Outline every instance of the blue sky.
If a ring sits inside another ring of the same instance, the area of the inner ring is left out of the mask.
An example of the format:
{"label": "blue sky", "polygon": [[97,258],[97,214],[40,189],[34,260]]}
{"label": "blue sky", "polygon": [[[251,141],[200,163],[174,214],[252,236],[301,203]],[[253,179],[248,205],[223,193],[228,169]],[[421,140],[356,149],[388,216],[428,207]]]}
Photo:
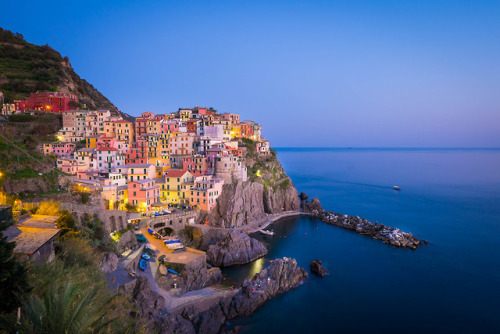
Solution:
{"label": "blue sky", "polygon": [[95,86],[121,110],[135,116],[147,110],[157,113],[173,112],[179,107],[210,106],[222,112],[232,112],[261,123],[273,146],[398,147],[500,147],[500,1],[168,1],[90,1],[2,1],[0,26],[23,34],[30,43],[50,45],[69,58],[76,72]]}

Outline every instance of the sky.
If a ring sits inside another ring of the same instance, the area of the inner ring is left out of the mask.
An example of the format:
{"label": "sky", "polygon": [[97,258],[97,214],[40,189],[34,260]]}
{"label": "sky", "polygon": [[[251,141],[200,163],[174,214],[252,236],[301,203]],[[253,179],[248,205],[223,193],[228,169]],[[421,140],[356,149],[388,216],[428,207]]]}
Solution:
{"label": "sky", "polygon": [[0,1],[0,27],[24,34],[26,41],[37,44],[48,44],[69,58],[75,71],[105,95],[122,111],[136,116],[143,112],[170,113],[182,107],[207,106],[222,112],[239,113],[242,119],[250,119],[262,124],[264,136],[276,147],[500,147],[500,1],[453,1],[449,0],[391,1],[236,1],[104,1],[87,0],[83,1]]}

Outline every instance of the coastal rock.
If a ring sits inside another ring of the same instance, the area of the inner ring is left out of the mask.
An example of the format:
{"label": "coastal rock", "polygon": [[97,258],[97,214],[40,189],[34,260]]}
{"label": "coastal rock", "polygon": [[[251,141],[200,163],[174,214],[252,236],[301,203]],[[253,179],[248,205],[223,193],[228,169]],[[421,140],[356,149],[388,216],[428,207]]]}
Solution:
{"label": "coastal rock", "polygon": [[194,327],[191,322],[187,320],[178,314],[168,314],[163,317],[158,325],[159,333],[169,334],[173,333],[180,334],[196,334]]}
{"label": "coastal rock", "polygon": [[160,275],[156,281],[159,286],[168,291],[172,289],[175,285],[178,293],[184,293],[190,291],[197,290],[212,285],[218,284],[221,282],[222,276],[220,269],[215,267],[207,270],[206,262],[206,258],[203,256],[189,262],[186,266],[175,267],[175,265],[169,264],[169,268],[173,269],[181,273],[178,275],[167,274],[166,276],[160,274],[167,271],[163,265],[159,266]]}
{"label": "coastal rock", "polygon": [[248,236],[246,233],[238,231],[227,231],[225,237],[215,244],[208,246],[207,253],[207,262],[215,266],[228,266],[236,264],[244,264],[261,257],[268,253],[265,246],[257,240]]}
{"label": "coastal rock", "polygon": [[[144,332],[152,331],[154,323],[159,320],[165,308],[165,299],[156,292],[151,289],[151,286],[146,277],[138,276],[137,278],[125,284],[121,285],[118,289],[118,293],[127,296],[131,302],[135,305],[135,311],[129,315],[137,320],[136,329],[140,329]],[[144,330],[148,327],[149,331]]]}
{"label": "coastal rock", "polygon": [[321,277],[324,277],[328,272],[322,265],[322,261],[320,260],[313,260],[310,264],[310,268],[311,272]]}
{"label": "coastal rock", "polygon": [[[242,226],[266,217],[266,214],[271,214],[286,211],[298,210],[300,207],[300,202],[297,191],[293,185],[286,187],[267,188],[261,183],[249,181],[245,182],[238,181],[232,184],[224,185],[223,191],[219,198],[216,206],[207,217],[211,225],[227,227]],[[286,181],[290,182],[288,178],[282,181]]]}
{"label": "coastal rock", "polygon": [[302,192],[299,194],[299,199],[302,201],[304,201],[308,199],[309,197],[308,195]]}
{"label": "coastal rock", "polygon": [[[404,232],[399,229],[368,221],[357,216],[343,215],[329,211],[315,209],[307,211],[313,216],[329,224],[335,225],[365,235],[372,237],[375,240],[380,240],[384,243],[397,247],[415,249],[424,243],[410,233]],[[312,202],[305,206],[310,209]]]}
{"label": "coastal rock", "polygon": [[101,270],[105,273],[110,273],[117,269],[119,260],[118,256],[114,253],[109,253],[105,254],[99,265]]}
{"label": "coastal rock", "polygon": [[236,317],[249,315],[271,298],[279,294],[287,291],[299,285],[308,275],[304,269],[297,266],[297,262],[293,259],[284,258],[273,261],[270,266],[254,276],[251,280],[246,280],[238,290],[224,292],[220,294],[180,308],[175,311],[192,324],[196,333],[218,333],[225,322]]}

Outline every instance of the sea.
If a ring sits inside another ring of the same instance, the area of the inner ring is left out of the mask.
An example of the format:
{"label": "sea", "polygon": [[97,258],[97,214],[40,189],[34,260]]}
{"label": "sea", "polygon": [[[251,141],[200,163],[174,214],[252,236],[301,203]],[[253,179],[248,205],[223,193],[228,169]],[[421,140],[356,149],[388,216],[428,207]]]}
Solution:
{"label": "sea", "polygon": [[[432,149],[282,148],[277,151],[279,159],[298,191],[319,199],[324,209],[363,218],[402,229],[430,242],[416,250],[399,249],[362,235],[307,217],[285,218],[268,228],[275,231],[275,236],[255,234],[269,249],[267,256],[245,265],[224,269],[227,284],[237,284],[259,272],[274,258],[289,257],[297,259],[299,265],[309,270],[309,262],[319,258],[330,273],[325,279],[312,275],[300,286],[272,299],[250,316],[232,320],[228,328],[240,326],[242,333],[500,333],[500,149]],[[400,191],[392,189],[396,184]]]}

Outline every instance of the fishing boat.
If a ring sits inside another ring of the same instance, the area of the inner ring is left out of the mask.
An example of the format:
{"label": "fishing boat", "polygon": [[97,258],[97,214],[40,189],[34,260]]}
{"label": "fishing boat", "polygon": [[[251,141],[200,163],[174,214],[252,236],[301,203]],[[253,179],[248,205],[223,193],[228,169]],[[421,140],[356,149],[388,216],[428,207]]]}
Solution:
{"label": "fishing boat", "polygon": [[398,186],[393,186],[393,189],[399,191],[400,189],[400,187]]}
{"label": "fishing boat", "polygon": [[266,235],[270,235],[270,236],[274,235],[274,232],[273,231],[261,230],[260,231],[261,233]]}
{"label": "fishing boat", "polygon": [[177,275],[181,275],[179,273],[171,269],[167,269],[167,271],[171,273]]}
{"label": "fishing boat", "polygon": [[147,261],[143,259],[141,259],[139,263],[139,268],[143,271],[145,271],[147,267]]}
{"label": "fishing boat", "polygon": [[151,259],[151,256],[146,253],[143,253],[141,257],[143,258],[141,259],[147,260],[147,261]]}

